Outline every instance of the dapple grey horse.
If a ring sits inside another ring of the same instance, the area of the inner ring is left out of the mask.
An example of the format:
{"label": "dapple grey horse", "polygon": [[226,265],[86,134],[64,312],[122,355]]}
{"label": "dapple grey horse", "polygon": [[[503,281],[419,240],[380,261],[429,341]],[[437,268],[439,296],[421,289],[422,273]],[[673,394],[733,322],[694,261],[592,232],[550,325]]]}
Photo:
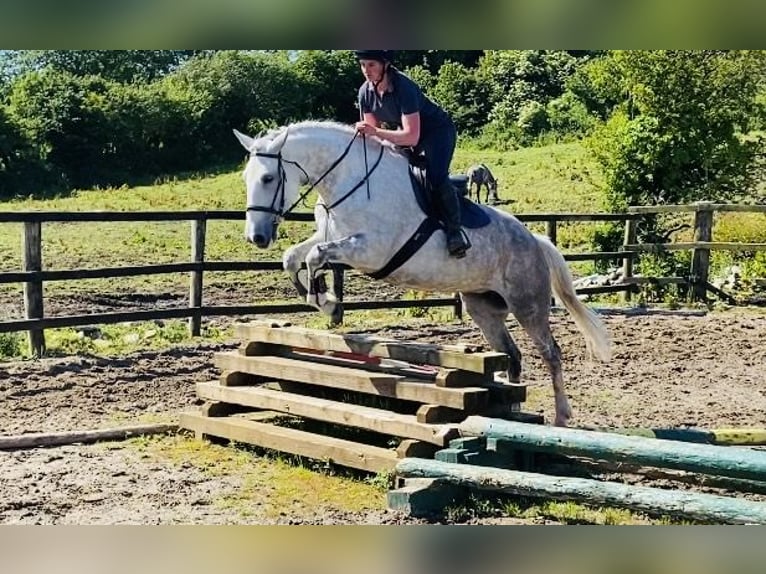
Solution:
{"label": "dapple grey horse", "polygon": [[473,186],[476,185],[476,199],[477,203],[481,203],[480,197],[482,185],[486,188],[485,203],[489,204],[490,194],[492,195],[493,201],[498,202],[499,198],[497,192],[498,182],[491,172],[489,168],[486,164],[482,163],[470,167],[466,173],[468,180],[468,198],[470,199],[472,194]]}
{"label": "dapple grey horse", "polygon": [[[317,231],[308,239],[285,250],[283,266],[306,301],[331,316],[340,305],[322,285],[329,264],[344,264],[373,276],[388,265],[426,219],[414,195],[406,158],[395,148],[375,138],[358,136],[352,127],[333,122],[298,122],[255,139],[234,130],[237,138],[250,155],[243,173],[246,186],[247,208],[245,230],[246,240],[260,248],[270,247],[283,216],[315,188],[319,198],[314,210]],[[418,250],[388,273],[384,280],[397,285],[425,291],[460,292],[466,310],[481,331],[491,348],[509,355],[508,381],[520,382],[521,355],[505,324],[511,312],[533,341],[551,373],[555,398],[555,425],[566,425],[572,415],[563,380],[560,349],[552,335],[549,324],[551,292],[561,301],[584,336],[588,350],[600,360],[610,361],[610,338],[598,316],[577,298],[566,262],[555,246],[542,236],[534,235],[512,215],[482,205],[490,224],[480,229],[466,229],[472,247],[462,260],[448,256],[444,231],[438,228]],[[306,264],[308,286],[298,277],[302,262]],[[310,184],[309,190],[301,192],[301,185]]]}

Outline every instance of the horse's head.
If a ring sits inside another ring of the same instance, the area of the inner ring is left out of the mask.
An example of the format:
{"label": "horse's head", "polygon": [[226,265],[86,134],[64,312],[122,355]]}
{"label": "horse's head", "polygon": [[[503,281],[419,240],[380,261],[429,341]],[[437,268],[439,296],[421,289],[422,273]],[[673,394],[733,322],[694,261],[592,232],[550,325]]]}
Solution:
{"label": "horse's head", "polygon": [[246,215],[245,236],[246,240],[260,248],[268,248],[276,238],[278,227],[283,217],[298,197],[300,185],[308,180],[308,176],[298,164],[282,157],[282,151],[290,131],[286,128],[278,132],[256,139],[250,137],[236,130],[234,132],[237,138],[250,155],[248,162],[243,172],[243,176],[246,186],[247,211]]}

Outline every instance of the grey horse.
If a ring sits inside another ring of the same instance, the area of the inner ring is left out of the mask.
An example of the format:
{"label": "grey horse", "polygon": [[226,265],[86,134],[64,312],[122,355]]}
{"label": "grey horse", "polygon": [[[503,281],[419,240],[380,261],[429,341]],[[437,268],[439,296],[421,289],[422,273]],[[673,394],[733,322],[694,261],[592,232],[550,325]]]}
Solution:
{"label": "grey horse", "polygon": [[466,173],[468,177],[468,197],[470,198],[472,193],[473,185],[476,185],[476,202],[481,203],[480,195],[482,185],[486,188],[485,203],[489,203],[490,193],[494,202],[498,202],[499,200],[497,189],[499,183],[486,164],[482,163],[471,166]]}
{"label": "grey horse", "polygon": [[[254,139],[235,130],[235,135],[251,155],[243,172],[247,202],[245,239],[259,248],[271,247],[283,217],[313,189],[319,195],[314,211],[317,231],[308,239],[285,250],[283,266],[306,301],[328,315],[336,314],[340,305],[325,288],[324,277],[330,264],[344,264],[393,284],[424,291],[460,292],[465,308],[492,349],[509,355],[508,381],[520,382],[522,356],[505,323],[511,312],[535,344],[551,374],[555,398],[555,425],[566,425],[572,414],[564,386],[560,349],[551,332],[549,322],[551,295],[555,294],[570,313],[592,355],[603,361],[610,361],[610,338],[600,318],[577,298],[567,264],[557,248],[544,236],[534,235],[512,215],[487,206],[478,206],[488,217],[488,226],[465,230],[473,246],[462,260],[448,256],[444,231],[436,227],[416,251],[393,267],[390,263],[427,220],[412,191],[407,159],[392,146],[374,138],[357,136],[353,127],[331,122],[299,122]],[[298,273],[305,262],[308,282],[302,281]],[[301,193],[301,185],[311,185]]]}

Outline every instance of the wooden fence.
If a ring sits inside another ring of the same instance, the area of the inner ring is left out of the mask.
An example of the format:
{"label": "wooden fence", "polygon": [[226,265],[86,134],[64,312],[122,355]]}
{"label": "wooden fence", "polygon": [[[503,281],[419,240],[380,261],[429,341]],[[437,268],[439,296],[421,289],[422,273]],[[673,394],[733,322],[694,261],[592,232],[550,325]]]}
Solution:
{"label": "wooden fence", "polygon": [[635,254],[643,252],[656,253],[681,250],[692,250],[692,259],[688,277],[667,277],[661,278],[633,277],[632,270],[633,258],[624,259],[623,282],[630,284],[687,284],[691,291],[691,299],[705,301],[709,292],[732,303],[737,303],[733,297],[710,283],[709,279],[710,253],[715,250],[724,251],[752,252],[766,250],[766,243],[713,242],[714,212],[766,213],[766,205],[718,204],[704,201],[685,205],[639,206],[629,207],[627,211],[630,215],[642,217],[668,213],[694,213],[693,232],[693,242],[638,243],[636,237],[636,227],[639,221],[636,217],[626,220],[625,237],[623,250]]}
{"label": "wooden fence", "polygon": [[[282,264],[278,261],[205,261],[206,223],[211,220],[244,220],[244,211],[216,211],[66,212],[38,211],[34,212],[0,212],[0,223],[23,223],[23,270],[0,272],[0,284],[23,283],[25,319],[0,321],[0,333],[28,331],[31,353],[41,355],[45,349],[44,329],[150,320],[188,318],[190,331],[194,335],[199,335],[203,317],[279,314],[313,311],[313,307],[301,303],[227,306],[202,305],[204,272],[229,271],[282,271]],[[57,222],[139,222],[191,221],[190,262],[151,265],[72,269],[66,270],[44,270],[42,258],[43,223]],[[189,272],[189,307],[165,309],[116,312],[50,317],[44,315],[43,288],[44,282]],[[547,235],[555,244],[559,222],[629,221],[640,216],[636,214],[600,214],[522,214],[516,216],[525,223],[545,222]],[[449,306],[458,316],[462,314],[460,298],[455,296],[414,300],[354,301],[343,302],[346,310]],[[634,253],[627,250],[620,251],[565,254],[565,258],[570,261],[605,260],[631,261]],[[596,294],[632,290],[636,285],[607,285],[579,288],[578,293]],[[314,221],[311,213],[288,214],[287,220]],[[342,300],[343,270],[338,270],[336,276],[337,293]]]}

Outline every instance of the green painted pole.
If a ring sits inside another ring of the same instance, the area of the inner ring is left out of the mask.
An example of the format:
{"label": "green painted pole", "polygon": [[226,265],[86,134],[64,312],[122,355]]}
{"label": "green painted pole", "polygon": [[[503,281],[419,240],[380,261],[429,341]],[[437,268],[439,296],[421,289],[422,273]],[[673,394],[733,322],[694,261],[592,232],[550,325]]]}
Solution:
{"label": "green painted pole", "polygon": [[577,478],[553,476],[467,464],[451,463],[428,459],[406,458],[398,462],[395,468],[396,475],[405,478],[428,478],[446,482],[451,486],[464,487],[529,497],[540,497],[548,499],[580,501],[592,505],[626,508],[656,515],[664,515],[705,522],[740,524],[766,524],[766,504],[747,500],[685,491],[668,490]]}
{"label": "green painted pole", "polygon": [[498,439],[524,450],[556,454],[588,457],[611,461],[622,461],[654,467],[669,468],[713,475],[766,481],[766,452],[704,444],[698,444],[600,432],[529,424],[477,416],[471,416],[458,426],[462,436],[481,436]]}

